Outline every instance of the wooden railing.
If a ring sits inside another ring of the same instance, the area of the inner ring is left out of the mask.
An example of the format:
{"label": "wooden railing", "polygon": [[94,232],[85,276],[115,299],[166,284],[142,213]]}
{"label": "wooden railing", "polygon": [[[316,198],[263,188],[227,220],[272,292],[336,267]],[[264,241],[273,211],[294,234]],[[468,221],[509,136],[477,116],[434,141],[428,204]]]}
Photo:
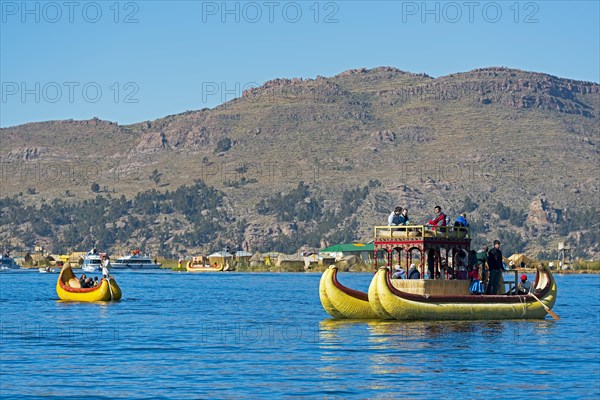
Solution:
{"label": "wooden railing", "polygon": [[435,238],[460,239],[469,238],[470,231],[468,227],[442,226],[416,225],[408,225],[404,226],[377,226],[374,228],[375,240],[380,239],[426,238],[428,237]]}

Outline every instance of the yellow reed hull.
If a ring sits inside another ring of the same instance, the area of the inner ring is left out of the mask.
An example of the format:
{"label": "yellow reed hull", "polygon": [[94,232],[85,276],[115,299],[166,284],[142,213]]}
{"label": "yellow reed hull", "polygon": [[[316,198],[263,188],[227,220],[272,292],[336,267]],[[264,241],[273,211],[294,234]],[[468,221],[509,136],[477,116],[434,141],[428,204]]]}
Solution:
{"label": "yellow reed hull", "polygon": [[119,301],[122,296],[121,290],[114,278],[102,279],[100,285],[94,288],[84,289],[77,289],[69,287],[67,282],[74,276],[70,267],[65,267],[61,272],[57,281],[56,287],[56,291],[59,298],[64,301],[92,302],[103,301]]}
{"label": "yellow reed hull", "polygon": [[372,279],[369,287],[368,292],[369,303],[372,309],[377,315],[380,319],[395,319],[391,314],[387,312],[379,300],[379,296],[377,284],[377,279]]}
{"label": "yellow reed hull", "polygon": [[369,301],[358,298],[344,291],[344,288],[338,283],[336,278],[337,270],[336,266],[330,266],[323,274],[321,278],[319,291],[321,302],[326,312],[335,318],[364,319],[374,319],[379,318],[370,306]]}
{"label": "yellow reed hull", "polygon": [[[380,269],[373,278],[376,288],[377,300],[370,299],[373,308],[378,303],[389,315],[398,320],[489,320],[512,319],[542,319],[548,313],[538,301],[527,301],[512,303],[458,302],[424,302],[406,299],[395,294],[389,288],[385,269]],[[540,300],[549,308],[555,304],[557,290],[555,282],[550,272],[551,288]]]}
{"label": "yellow reed hull", "polygon": [[320,280],[319,291],[320,300],[323,307],[328,314],[335,318],[346,318],[343,314],[335,308],[329,299],[327,292],[327,281],[331,279],[330,275],[332,274],[332,270],[329,268],[327,268],[322,275]]}

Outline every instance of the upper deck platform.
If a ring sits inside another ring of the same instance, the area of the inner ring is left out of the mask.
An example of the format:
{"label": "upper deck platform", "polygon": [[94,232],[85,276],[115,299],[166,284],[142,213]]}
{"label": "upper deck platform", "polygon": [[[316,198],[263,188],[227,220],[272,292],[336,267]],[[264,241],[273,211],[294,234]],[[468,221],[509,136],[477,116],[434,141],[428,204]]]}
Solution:
{"label": "upper deck platform", "polygon": [[391,244],[449,244],[470,245],[470,232],[468,227],[442,226],[412,225],[410,226],[378,226],[374,228],[374,242],[375,246],[388,246]]}

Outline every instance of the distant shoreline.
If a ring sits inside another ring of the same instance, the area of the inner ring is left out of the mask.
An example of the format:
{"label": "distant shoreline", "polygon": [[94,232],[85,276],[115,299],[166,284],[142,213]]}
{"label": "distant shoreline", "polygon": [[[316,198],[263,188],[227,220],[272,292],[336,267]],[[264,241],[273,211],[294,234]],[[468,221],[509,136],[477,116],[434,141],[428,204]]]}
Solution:
{"label": "distant shoreline", "polygon": [[[600,274],[600,270],[586,269],[584,270],[552,270],[550,271],[554,274],[567,274],[565,275],[574,274]],[[519,269],[520,272],[536,272],[536,269],[527,268],[525,269]],[[508,270],[510,271],[506,271],[506,272],[515,271],[513,270]]]}

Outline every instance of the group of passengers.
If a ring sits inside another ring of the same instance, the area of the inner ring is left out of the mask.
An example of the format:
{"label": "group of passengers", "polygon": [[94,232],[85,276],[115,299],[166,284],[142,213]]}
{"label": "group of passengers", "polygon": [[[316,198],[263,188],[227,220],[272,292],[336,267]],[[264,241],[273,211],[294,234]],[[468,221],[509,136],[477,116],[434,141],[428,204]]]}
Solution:
{"label": "group of passengers", "polygon": [[[388,217],[388,226],[402,226],[411,225],[410,219],[408,215],[408,210],[400,206],[396,206],[393,212]],[[450,219],[442,210],[440,206],[434,206],[435,217],[429,220],[427,224],[434,227],[450,226]],[[461,213],[454,223],[454,227],[469,227],[469,224],[466,218],[466,213]]]}
{"label": "group of passengers", "polygon": [[420,279],[421,275],[417,268],[415,264],[411,264],[408,273],[399,265],[394,266],[394,272],[392,275],[392,279]]}
{"label": "group of passengers", "polygon": [[81,288],[91,288],[96,287],[99,285],[99,281],[97,276],[93,277],[95,278],[88,277],[84,274],[82,274],[79,279],[80,284]]}
{"label": "group of passengers", "polygon": [[[498,294],[500,291],[502,272],[506,270],[506,266],[503,260],[502,253],[500,249],[500,241],[494,239],[493,248],[489,251],[487,245],[483,245],[477,252],[471,251],[474,261],[474,265],[469,274],[471,281],[471,294]],[[531,289],[531,282],[527,280],[527,275],[522,274],[519,281],[515,287],[509,291],[509,294],[517,294],[521,295],[528,294]],[[520,264],[523,268],[524,263]]]}
{"label": "group of passengers", "polygon": [[[453,261],[454,267],[449,266],[446,260],[440,260],[436,263],[436,258],[442,258],[431,249],[427,257],[427,270],[423,279],[441,279],[441,273],[445,274],[447,279],[471,280],[470,293],[475,294],[496,294],[500,293],[502,278],[502,273],[506,268],[500,247],[500,241],[494,240],[493,247],[490,251],[487,245],[482,246],[476,253],[473,249],[469,254],[466,261],[462,251],[458,251],[453,254]],[[407,209],[397,206],[388,218],[388,226],[394,226],[411,225]],[[421,279],[420,273],[415,265],[411,264],[408,273],[397,264],[391,279]],[[440,206],[434,206],[435,217],[428,221],[428,225],[433,227],[450,226],[450,220],[442,210]],[[531,283],[527,280],[527,276],[523,274],[515,288],[511,289],[512,294],[527,294],[531,289]],[[466,217],[466,213],[462,213],[454,223],[454,227],[470,227]],[[436,264],[441,266],[441,272],[436,268]]]}

